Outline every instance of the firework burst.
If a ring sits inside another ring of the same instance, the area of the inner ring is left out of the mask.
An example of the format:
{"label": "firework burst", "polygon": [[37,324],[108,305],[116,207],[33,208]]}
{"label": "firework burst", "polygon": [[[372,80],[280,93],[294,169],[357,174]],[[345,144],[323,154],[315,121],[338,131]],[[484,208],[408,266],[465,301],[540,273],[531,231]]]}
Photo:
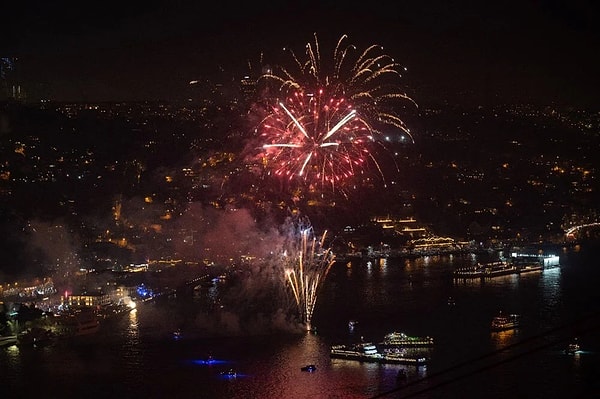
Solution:
{"label": "firework burst", "polygon": [[303,324],[310,330],[313,313],[316,304],[318,291],[334,262],[335,256],[331,250],[324,247],[326,232],[322,235],[320,241],[315,237],[312,227],[307,222],[301,222],[296,227],[288,249],[282,254],[282,260],[284,267],[284,274],[287,284],[292,294]]}
{"label": "firework burst", "polygon": [[340,187],[360,176],[361,179],[370,179],[374,175],[368,172],[374,168],[380,178],[385,176],[375,156],[377,147],[385,148],[386,136],[391,133],[400,135],[412,143],[414,138],[397,113],[406,101],[416,105],[406,94],[399,91],[398,80],[405,69],[384,53],[381,46],[372,45],[361,53],[356,51],[356,46],[346,44],[347,35],[340,38],[333,52],[333,62],[323,68],[317,35],[313,43],[308,43],[305,50],[306,60],[301,60],[291,49],[292,67],[267,68],[258,81],[266,94],[267,112],[258,129],[263,144],[261,148],[265,166],[275,175],[289,180],[298,179],[312,185]]}

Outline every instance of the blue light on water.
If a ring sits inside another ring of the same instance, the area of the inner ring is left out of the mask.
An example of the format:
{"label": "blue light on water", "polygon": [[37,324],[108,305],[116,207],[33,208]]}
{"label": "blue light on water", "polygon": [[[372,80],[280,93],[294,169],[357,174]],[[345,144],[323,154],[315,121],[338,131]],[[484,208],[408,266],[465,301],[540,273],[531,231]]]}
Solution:
{"label": "blue light on water", "polygon": [[143,284],[142,284],[138,286],[136,290],[137,294],[142,298],[147,298],[152,296],[153,294],[153,290],[147,287]]}
{"label": "blue light on water", "polygon": [[243,378],[247,375],[243,374],[242,374],[234,370],[227,370],[229,371],[224,371],[219,374],[220,379],[227,380],[234,380],[238,379]]}
{"label": "blue light on water", "polygon": [[204,366],[217,365],[229,364],[230,362],[225,360],[210,358],[206,358],[204,359],[194,359],[190,362],[195,365],[200,365]]}

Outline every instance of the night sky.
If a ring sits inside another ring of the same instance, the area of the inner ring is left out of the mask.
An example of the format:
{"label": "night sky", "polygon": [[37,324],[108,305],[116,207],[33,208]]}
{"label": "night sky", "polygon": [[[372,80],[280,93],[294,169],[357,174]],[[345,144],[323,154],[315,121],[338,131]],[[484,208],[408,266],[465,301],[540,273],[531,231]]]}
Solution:
{"label": "night sky", "polygon": [[212,76],[220,70],[231,76],[242,74],[250,61],[258,60],[262,52],[267,58],[276,57],[282,47],[288,46],[300,53],[316,32],[324,54],[328,54],[342,34],[348,34],[350,41],[363,49],[372,44],[382,44],[386,52],[409,69],[405,78],[409,93],[418,103],[437,102],[452,104],[490,104],[510,102],[526,102],[597,107],[600,103],[598,72],[600,68],[600,6],[594,0],[446,1],[334,2],[241,2],[160,1],[151,0],[143,2],[87,2],[13,1],[2,6],[2,33],[0,37],[0,56],[18,56],[22,79],[32,100],[42,98],[63,101],[175,100],[188,97],[188,81]]}

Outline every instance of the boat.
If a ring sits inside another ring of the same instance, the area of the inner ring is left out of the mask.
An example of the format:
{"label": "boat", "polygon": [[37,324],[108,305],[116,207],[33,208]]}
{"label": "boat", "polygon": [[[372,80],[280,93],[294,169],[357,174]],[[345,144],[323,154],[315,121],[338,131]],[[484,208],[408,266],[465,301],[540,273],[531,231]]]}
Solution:
{"label": "boat", "polygon": [[581,348],[576,338],[573,342],[569,343],[565,351],[568,354],[575,354],[579,352]]}
{"label": "boat", "polygon": [[350,320],[348,323],[348,327],[350,332],[354,332],[356,325],[358,322],[354,320]]}
{"label": "boat", "polygon": [[560,266],[560,258],[558,255],[550,254],[538,254],[540,253],[533,254],[514,252],[511,255],[512,262],[518,267],[525,266],[521,268],[525,271],[534,270],[543,270],[555,268]]}
{"label": "boat", "polygon": [[101,319],[106,319],[106,320],[115,318],[118,316],[124,315],[130,313],[135,307],[134,303],[128,304],[120,303],[116,304],[113,303],[99,307],[96,313],[97,317]]}
{"label": "boat", "polygon": [[180,329],[178,329],[174,331],[172,335],[174,340],[180,340],[182,338],[182,334]]}
{"label": "boat", "polygon": [[310,365],[306,365],[302,367],[301,366],[301,371],[309,372],[313,372],[316,371],[316,365],[312,364],[308,364]]}
{"label": "boat", "polygon": [[399,364],[422,366],[426,364],[427,360],[425,357],[414,357],[406,356],[401,352],[379,352],[376,345],[372,343],[363,342],[349,345],[340,344],[331,346],[330,357],[333,358],[353,360],[364,362]]}
{"label": "boat", "polygon": [[384,336],[384,339],[382,345],[387,346],[404,346],[419,347],[434,346],[434,338],[426,336],[428,337],[409,336],[402,332],[390,332]]}
{"label": "boat", "polygon": [[31,327],[17,335],[17,345],[22,346],[29,346],[38,347],[48,345],[53,342],[55,337],[53,332],[51,330],[37,327]]}
{"label": "boat", "polygon": [[555,255],[549,255],[545,256],[537,255],[533,255],[513,254],[511,260],[500,260],[483,263],[479,263],[474,266],[456,269],[453,273],[454,278],[465,279],[472,279],[476,278],[483,279],[508,275],[518,275],[533,272],[542,272],[547,269],[558,267],[559,263],[559,257]]}
{"label": "boat", "polygon": [[237,373],[235,370],[231,369],[229,369],[229,370],[221,372],[221,375],[225,378],[232,379],[230,378],[235,378],[237,377]]}
{"label": "boat", "polygon": [[96,314],[90,309],[80,309],[62,314],[57,317],[57,324],[62,336],[81,336],[93,334],[99,331],[100,326],[100,322]]}
{"label": "boat", "polygon": [[515,274],[519,274],[519,269],[513,264],[504,260],[501,260],[484,263],[479,263],[475,266],[457,269],[452,273],[455,278],[469,279],[478,278],[482,279]]}
{"label": "boat", "polygon": [[520,315],[514,314],[509,314],[505,315],[501,312],[496,316],[494,316],[491,322],[491,327],[492,331],[500,331],[518,328],[520,324]]}

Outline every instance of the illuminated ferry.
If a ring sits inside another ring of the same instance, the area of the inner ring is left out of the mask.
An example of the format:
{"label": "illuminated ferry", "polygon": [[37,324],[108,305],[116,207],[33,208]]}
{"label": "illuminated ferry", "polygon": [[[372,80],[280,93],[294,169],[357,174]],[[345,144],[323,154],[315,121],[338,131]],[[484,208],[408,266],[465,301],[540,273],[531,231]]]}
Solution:
{"label": "illuminated ferry", "polygon": [[78,309],[57,316],[57,326],[61,336],[78,336],[94,334],[100,330],[100,322],[97,316],[93,310],[88,308],[84,308]]}
{"label": "illuminated ferry", "polygon": [[399,364],[421,366],[425,365],[428,360],[424,357],[412,357],[406,356],[401,352],[397,352],[391,351],[383,353],[378,351],[377,346],[372,343],[356,343],[358,344],[344,345],[335,345],[331,347],[330,356],[334,358],[353,360],[364,362]]}
{"label": "illuminated ferry", "polygon": [[491,324],[492,331],[500,331],[518,328],[520,324],[520,316],[516,314],[511,314],[505,315],[500,312],[497,316],[493,317]]}
{"label": "illuminated ferry", "polygon": [[384,335],[383,345],[390,346],[403,346],[420,347],[433,346],[435,340],[431,337],[425,337],[409,336],[402,332],[392,332]]}
{"label": "illuminated ferry", "polygon": [[528,254],[514,252],[511,256],[513,264],[514,264],[519,268],[520,274],[528,271],[539,271],[547,269],[555,268],[560,266],[560,257],[556,255]]}
{"label": "illuminated ferry", "polygon": [[462,278],[466,279],[479,278],[488,278],[513,274],[517,274],[520,270],[514,265],[505,261],[492,261],[494,262],[482,263],[484,264],[479,263],[475,266],[471,267],[456,269],[453,274],[455,278]]}
{"label": "illuminated ferry", "polygon": [[513,254],[511,261],[501,260],[484,263],[479,263],[474,266],[462,268],[455,270],[453,274],[455,278],[466,279],[471,279],[478,278],[482,279],[508,275],[523,274],[530,272],[541,272],[544,270],[554,268],[559,266],[559,257],[555,255],[533,255]]}

